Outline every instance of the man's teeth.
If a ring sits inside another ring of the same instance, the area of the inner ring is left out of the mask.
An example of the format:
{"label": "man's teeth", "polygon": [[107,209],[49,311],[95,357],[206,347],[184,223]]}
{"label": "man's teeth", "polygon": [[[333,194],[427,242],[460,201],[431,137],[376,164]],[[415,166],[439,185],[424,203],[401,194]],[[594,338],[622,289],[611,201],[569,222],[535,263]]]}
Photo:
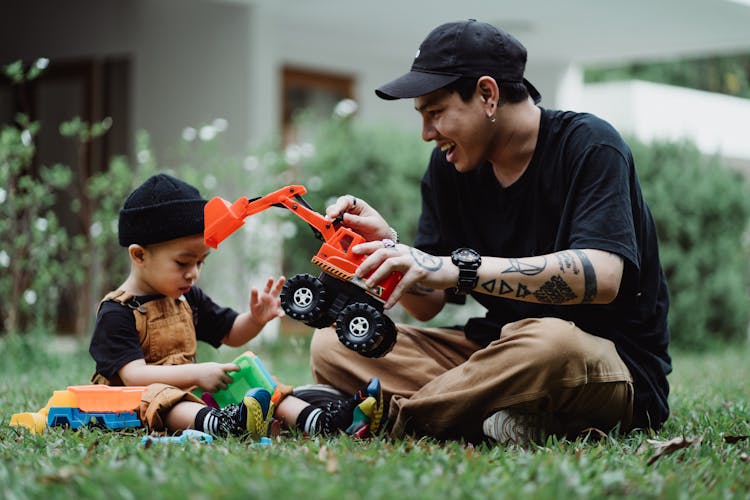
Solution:
{"label": "man's teeth", "polygon": [[440,147],[441,151],[446,151],[456,145],[454,144],[456,143],[451,143],[453,142],[444,144]]}

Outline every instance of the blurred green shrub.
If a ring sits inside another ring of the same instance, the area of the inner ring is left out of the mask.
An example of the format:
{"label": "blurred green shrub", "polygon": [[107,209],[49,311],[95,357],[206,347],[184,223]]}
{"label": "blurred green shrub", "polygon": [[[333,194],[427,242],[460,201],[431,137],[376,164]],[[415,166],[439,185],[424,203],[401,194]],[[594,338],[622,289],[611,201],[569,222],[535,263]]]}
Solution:
{"label": "blurred green shrub", "polygon": [[647,145],[635,140],[630,140],[645,197],[653,213],[659,235],[661,260],[670,287],[671,305],[669,318],[673,344],[687,348],[704,348],[713,344],[746,340],[750,315],[750,298],[748,294],[750,259],[748,248],[748,222],[750,218],[750,190],[746,179],[725,167],[717,159],[704,157],[692,143],[657,142]]}
{"label": "blurred green shrub", "polygon": [[0,132],[0,242],[0,294],[5,298],[0,305],[0,331],[14,332],[46,325],[55,315],[61,284],[74,279],[74,269],[62,263],[67,259],[73,260],[77,258],[76,246],[60,223],[58,217],[53,211],[57,192],[70,184],[72,175],[70,169],[64,166],[40,167],[35,175],[29,170],[35,149],[33,138],[39,126],[22,115],[17,118],[17,126],[3,126]]}

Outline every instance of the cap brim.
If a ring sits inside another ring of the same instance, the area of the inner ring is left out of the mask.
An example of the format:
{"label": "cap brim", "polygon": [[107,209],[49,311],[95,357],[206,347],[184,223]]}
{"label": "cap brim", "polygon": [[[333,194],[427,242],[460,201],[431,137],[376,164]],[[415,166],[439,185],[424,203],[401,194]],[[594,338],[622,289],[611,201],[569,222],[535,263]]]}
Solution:
{"label": "cap brim", "polygon": [[529,94],[535,103],[538,104],[541,100],[542,98],[540,93],[528,80],[524,78],[523,82],[527,89]]}
{"label": "cap brim", "polygon": [[445,86],[461,78],[461,75],[453,75],[429,73],[415,71],[411,71],[402,76],[382,86],[375,90],[376,95],[382,99],[391,100],[406,98],[413,98],[428,94]]}

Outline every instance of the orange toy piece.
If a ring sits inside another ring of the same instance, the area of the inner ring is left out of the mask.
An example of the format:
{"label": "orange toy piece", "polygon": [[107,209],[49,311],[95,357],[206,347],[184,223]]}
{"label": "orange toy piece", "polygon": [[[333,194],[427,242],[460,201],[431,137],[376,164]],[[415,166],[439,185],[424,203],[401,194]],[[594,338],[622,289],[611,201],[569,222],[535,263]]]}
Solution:
{"label": "orange toy piece", "polygon": [[81,385],[79,386],[69,386],[68,390],[74,394],[77,399],[77,407],[86,412],[120,412],[131,411],[139,406],[142,394],[148,388],[141,386],[124,386],[90,385]]}
{"label": "orange toy piece", "polygon": [[315,328],[327,327],[335,323],[339,340],[347,347],[369,357],[380,357],[390,351],[396,339],[395,324],[383,313],[383,305],[403,276],[396,271],[373,287],[368,287],[362,278],[355,276],[355,271],[367,256],[351,252],[352,247],[366,241],[362,236],[342,225],[340,219],[331,221],[311,209],[301,196],[307,192],[305,187],[300,185],[290,185],[261,197],[250,200],[244,196],[231,204],[218,196],[207,202],[204,214],[205,223],[204,240],[208,246],[215,248],[225,239],[244,224],[244,219],[274,206],[286,208],[309,224],[315,235],[324,242],[311,261],[323,271],[317,278],[306,273],[295,275],[286,282],[281,294],[282,307],[289,316]]}

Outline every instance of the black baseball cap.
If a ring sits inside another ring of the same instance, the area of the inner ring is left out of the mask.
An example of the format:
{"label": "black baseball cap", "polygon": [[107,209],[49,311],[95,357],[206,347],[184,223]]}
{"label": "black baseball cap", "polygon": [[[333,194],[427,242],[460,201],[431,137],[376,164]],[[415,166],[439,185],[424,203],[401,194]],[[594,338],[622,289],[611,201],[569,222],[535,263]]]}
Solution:
{"label": "black baseball cap", "polygon": [[480,77],[486,75],[493,77],[499,83],[523,83],[536,104],[541,101],[541,96],[537,89],[523,76],[527,59],[527,52],[524,46],[515,38],[503,30],[490,24],[470,19],[466,21],[446,23],[432,30],[419,47],[410,71],[402,76],[376,89],[375,93],[381,98],[388,100],[419,97],[439,89],[463,77]]}

